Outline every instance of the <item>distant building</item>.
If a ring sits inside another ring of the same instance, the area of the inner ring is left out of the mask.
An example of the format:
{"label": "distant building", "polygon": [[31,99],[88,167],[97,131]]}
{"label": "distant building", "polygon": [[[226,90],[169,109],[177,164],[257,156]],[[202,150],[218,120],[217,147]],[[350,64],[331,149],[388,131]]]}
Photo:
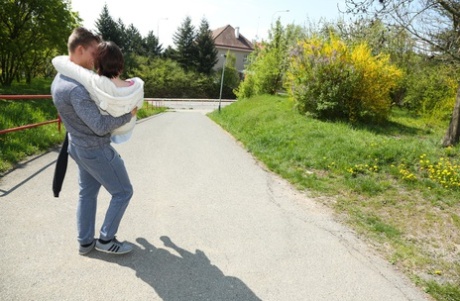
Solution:
{"label": "distant building", "polygon": [[224,56],[229,50],[236,58],[236,63],[235,67],[239,72],[243,72],[249,54],[254,51],[254,47],[252,43],[242,35],[239,31],[239,27],[233,28],[230,24],[212,31],[212,35],[214,40],[215,46],[218,52],[218,61],[214,67],[215,70],[222,68],[225,60]]}

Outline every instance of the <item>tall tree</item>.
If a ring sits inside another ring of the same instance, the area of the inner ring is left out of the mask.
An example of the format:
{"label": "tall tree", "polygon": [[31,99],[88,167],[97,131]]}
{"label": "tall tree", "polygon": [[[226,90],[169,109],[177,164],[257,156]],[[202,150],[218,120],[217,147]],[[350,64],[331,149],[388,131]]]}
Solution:
{"label": "tall tree", "polygon": [[144,48],[143,47],[143,41],[142,37],[137,29],[131,23],[126,29],[121,20],[119,20],[120,27],[122,30],[122,35],[123,41],[121,47],[124,54],[125,61],[124,76],[132,72],[132,70],[138,68],[137,62],[134,57],[138,55],[143,55]]}
{"label": "tall tree", "polygon": [[[372,16],[380,18],[388,24],[401,26],[419,40],[418,45],[422,50],[435,56],[443,56],[444,60],[447,56],[452,61],[456,63],[460,63],[460,56],[458,44],[460,40],[460,4],[458,0],[346,0],[346,12],[357,15],[369,14]],[[457,144],[460,138],[460,86],[456,98],[456,102],[449,127],[443,140],[443,145],[446,146]]]}
{"label": "tall tree", "polygon": [[100,35],[101,35],[104,40],[111,41],[117,44],[123,52],[125,61],[124,75],[130,73],[133,69],[137,67],[134,57],[136,55],[144,55],[144,41],[138,29],[132,24],[125,26],[125,25],[120,17],[116,22],[111,16],[107,4],[105,4],[100,15],[98,20],[96,22],[96,26]]}
{"label": "tall tree", "polygon": [[162,51],[162,46],[159,42],[158,38],[154,35],[153,31],[149,31],[147,36],[145,38],[144,37],[142,42],[143,54],[144,55],[150,58],[156,57],[161,55]]}
{"label": "tall tree", "polygon": [[124,44],[123,35],[123,30],[120,26],[124,24],[117,23],[111,16],[107,4],[105,4],[99,17],[96,21],[96,27],[99,35],[101,35],[104,40],[111,41],[117,44],[121,48],[123,48],[123,42]]}
{"label": "tall tree", "polygon": [[123,49],[125,53],[134,54],[142,54],[143,50],[143,40],[141,35],[137,28],[135,28],[133,24],[130,24],[124,32],[124,38]]}
{"label": "tall tree", "polygon": [[197,66],[197,61],[198,51],[197,46],[195,40],[195,29],[191,22],[191,17],[187,16],[173,37],[173,41],[176,47],[175,55],[174,59],[187,71],[192,70],[196,70]]}
{"label": "tall tree", "polygon": [[162,57],[167,58],[173,60],[177,57],[177,52],[170,44],[164,51],[162,55]]}
{"label": "tall tree", "polygon": [[77,25],[80,20],[77,14],[72,12],[68,1],[56,0],[0,0],[0,83],[4,86],[9,86],[15,79],[20,78],[20,73],[24,72],[29,80],[41,66],[45,65],[56,52],[66,52],[66,44],[62,41],[66,41],[73,28]]}
{"label": "tall tree", "polygon": [[198,52],[197,55],[197,71],[204,74],[209,75],[212,71],[214,66],[218,60],[218,52],[216,48],[208,22],[205,18],[202,18],[200,26],[196,40],[196,44]]}
{"label": "tall tree", "polygon": [[128,32],[127,28],[121,18],[120,17],[117,21],[117,25],[119,34],[118,40],[120,41],[117,44],[121,49],[124,53],[126,49],[129,49],[129,46],[127,44],[129,43]]}

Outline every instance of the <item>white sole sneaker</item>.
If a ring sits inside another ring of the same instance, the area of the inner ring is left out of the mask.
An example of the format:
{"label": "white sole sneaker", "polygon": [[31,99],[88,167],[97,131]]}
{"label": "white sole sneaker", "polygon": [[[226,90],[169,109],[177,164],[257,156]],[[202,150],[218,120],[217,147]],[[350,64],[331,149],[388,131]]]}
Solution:
{"label": "white sole sneaker", "polygon": [[95,248],[96,240],[93,240],[93,241],[90,246],[84,247],[80,245],[79,248],[79,254],[81,255],[85,255],[89,253]]}
{"label": "white sole sneaker", "polygon": [[120,255],[128,253],[132,251],[133,249],[132,245],[128,243],[124,242],[120,242],[115,238],[108,243],[104,244],[103,244],[98,240],[96,241],[95,248],[98,251],[110,254]]}

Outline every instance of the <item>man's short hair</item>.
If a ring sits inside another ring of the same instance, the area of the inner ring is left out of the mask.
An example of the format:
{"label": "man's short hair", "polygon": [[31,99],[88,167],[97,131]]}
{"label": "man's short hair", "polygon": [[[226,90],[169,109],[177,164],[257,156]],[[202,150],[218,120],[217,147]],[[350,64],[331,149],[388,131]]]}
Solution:
{"label": "man's short hair", "polygon": [[101,42],[101,38],[99,36],[95,35],[91,32],[85,28],[81,27],[79,27],[74,29],[68,40],[68,48],[69,52],[74,52],[77,47],[81,45],[82,46],[86,48],[92,44],[93,42],[100,43]]}
{"label": "man's short hair", "polygon": [[122,73],[124,66],[124,60],[123,55],[120,48],[113,42],[109,41],[102,41],[98,46],[96,53],[94,64],[98,74],[105,76],[109,78],[114,78],[118,76]]}

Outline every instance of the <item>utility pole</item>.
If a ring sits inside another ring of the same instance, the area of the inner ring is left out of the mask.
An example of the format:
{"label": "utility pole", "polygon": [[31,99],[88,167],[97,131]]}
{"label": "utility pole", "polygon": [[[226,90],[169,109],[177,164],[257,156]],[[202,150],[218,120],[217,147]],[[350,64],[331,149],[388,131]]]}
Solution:
{"label": "utility pole", "polygon": [[223,55],[225,59],[224,61],[222,73],[221,80],[220,90],[219,101],[218,110],[220,114],[221,108],[221,102],[223,86],[224,77],[226,61],[227,55]]}

